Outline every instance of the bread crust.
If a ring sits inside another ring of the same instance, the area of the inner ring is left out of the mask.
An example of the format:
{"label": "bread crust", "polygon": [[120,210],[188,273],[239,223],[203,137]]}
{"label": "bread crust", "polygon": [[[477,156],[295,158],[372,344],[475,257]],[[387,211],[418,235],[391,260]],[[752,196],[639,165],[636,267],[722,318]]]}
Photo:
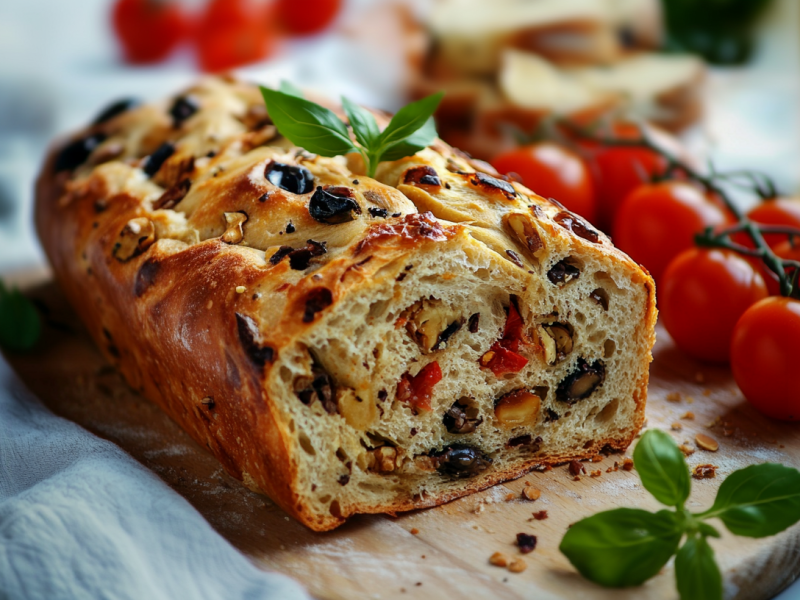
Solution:
{"label": "bread crust", "polygon": [[[192,180],[205,200],[180,214],[154,208],[163,192],[180,184],[179,152],[156,177],[161,187],[140,179],[141,157],[80,167],[74,177],[67,171],[56,172],[55,163],[65,142],[54,144],[36,184],[36,227],[61,288],[107,359],[122,372],[129,384],[160,407],[200,444],[206,446],[229,473],[254,490],[265,493],[291,516],[318,532],[333,529],[354,513],[389,513],[434,506],[519,476],[540,465],[591,457],[605,447],[622,450],[629,445],[644,420],[649,361],[656,317],[654,284],[647,273],[603,238],[601,244],[589,244],[547,222],[559,243],[579,244],[600,259],[621,262],[647,290],[647,307],[638,331],[648,350],[641,355],[645,365],[637,383],[635,421],[623,437],[600,439],[574,453],[536,457],[514,469],[496,470],[466,483],[462,488],[426,497],[399,497],[391,503],[351,505],[325,516],[313,510],[297,489],[298,459],[294,433],[271,392],[273,359],[316,324],[317,313],[312,311],[310,322],[303,317],[316,290],[330,289],[329,306],[335,307],[342,297],[368,289],[370,278],[401,255],[463,245],[469,224],[449,223],[427,214],[397,190],[352,173],[336,160],[310,159],[293,150],[294,162],[308,166],[321,184],[337,185],[359,178],[358,191],[372,194],[398,217],[372,221],[357,219],[349,230],[327,240],[328,262],[308,276],[291,268],[288,259],[270,264],[270,251],[279,244],[265,241],[267,252],[226,242],[221,213],[247,212],[246,240],[268,234],[277,239],[290,239],[288,221],[298,230],[292,246],[325,229],[309,217],[305,204],[254,179],[252,170],[279,154],[290,163],[286,149],[246,149],[252,137],[266,136],[262,129],[235,132],[219,146],[238,149],[242,161],[218,182],[212,174],[215,157],[202,167],[194,160]],[[118,257],[120,235],[134,218],[155,223],[156,241],[122,261]],[[561,209],[515,183],[514,188],[549,215]],[[429,152],[466,161],[484,171],[489,167],[466,159],[439,141]],[[202,233],[199,241],[176,233],[186,221]],[[146,133],[157,139],[176,135],[157,122]],[[152,153],[156,143],[142,136],[140,153]],[[408,169],[418,156],[382,168]],[[118,119],[156,119],[145,110]],[[106,131],[121,126],[115,121],[86,131]]]}

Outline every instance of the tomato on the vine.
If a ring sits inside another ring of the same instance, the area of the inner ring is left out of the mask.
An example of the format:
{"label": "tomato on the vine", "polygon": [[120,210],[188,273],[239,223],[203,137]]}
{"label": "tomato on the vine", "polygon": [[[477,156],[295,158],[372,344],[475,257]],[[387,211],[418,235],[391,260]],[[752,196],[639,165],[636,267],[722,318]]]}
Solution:
{"label": "tomato on the vine", "polygon": [[[747,216],[751,220],[760,224],[767,225],[774,225],[791,227],[800,229],[800,199],[776,198],[761,203],[748,212]],[[773,234],[765,233],[764,238],[769,246],[773,247],[787,239],[785,234]],[[752,242],[747,238],[747,245],[752,247]]]}
{"label": "tomato on the vine", "polygon": [[728,361],[731,338],[737,321],[750,306],[767,296],[767,290],[762,277],[749,262],[732,251],[721,249],[690,248],[679,255],[670,263],[664,275],[658,298],[660,316],[664,325],[678,347],[686,353],[701,360],[721,363]]}
{"label": "tomato on the vine", "polygon": [[342,0],[306,0],[302,1],[294,0],[278,0],[277,6],[280,22],[288,32],[298,35],[304,35],[313,34],[321,31],[331,24],[341,9]]}
{"label": "tomato on the vine", "polygon": [[783,297],[769,297],[751,306],[740,318],[735,328],[731,346],[731,366],[735,380],[748,401],[758,410],[769,417],[785,420],[800,420],[800,379],[797,375],[800,333],[800,301]]}
{"label": "tomato on the vine", "polygon": [[112,22],[114,30],[121,44],[125,60],[131,63],[152,63],[165,59],[185,37],[188,31],[188,20],[179,2],[172,0],[116,0],[112,12]]}
{"label": "tomato on the vine", "polygon": [[198,59],[201,69],[208,72],[218,72],[254,62],[265,58],[274,51],[276,37],[271,18],[272,7],[253,0],[212,0],[207,6],[198,27],[197,38]]}
{"label": "tomato on the vine", "polygon": [[[779,243],[772,247],[772,251],[781,259],[791,260],[800,262],[800,238],[797,238],[794,245],[784,236],[784,241]],[[781,295],[780,286],[777,275],[760,260],[755,260],[767,285],[768,290],[770,295]]]}
{"label": "tomato on the vine", "polygon": [[709,201],[702,191],[690,183],[679,181],[667,181],[659,183],[641,185],[626,198],[620,208],[613,231],[613,239],[617,247],[645,266],[658,283],[670,261],[681,252],[694,246],[694,235],[709,227],[717,227],[728,222],[728,218],[724,211]]}
{"label": "tomato on the vine", "polygon": [[561,145],[551,142],[543,142],[524,146],[499,154],[490,163],[502,174],[516,173],[527,187],[543,197],[556,199],[570,210],[582,216],[592,223],[597,219],[595,194],[590,171],[584,160],[576,153]]}
{"label": "tomato on the vine", "polygon": [[[598,215],[598,226],[608,232],[612,231],[619,210],[626,197],[639,186],[652,180],[654,176],[662,175],[667,167],[667,160],[659,153],[644,147],[617,145],[602,145],[596,142],[581,141],[580,145],[587,151],[596,196]],[[641,126],[632,123],[618,122],[612,125],[607,136],[620,140],[639,140],[642,136]]]}

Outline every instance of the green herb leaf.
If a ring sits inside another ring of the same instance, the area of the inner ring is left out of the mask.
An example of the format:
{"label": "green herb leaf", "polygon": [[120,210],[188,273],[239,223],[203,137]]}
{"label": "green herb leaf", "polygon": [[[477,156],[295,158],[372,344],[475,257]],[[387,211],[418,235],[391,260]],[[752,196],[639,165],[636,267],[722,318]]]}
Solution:
{"label": "green herb leaf", "polygon": [[675,562],[675,571],[677,588],[679,592],[681,600],[721,600],[723,591],[721,574],[714,558],[714,553],[704,536],[688,538],[677,554]]}
{"label": "green herb leaf", "polygon": [[731,473],[720,486],[713,506],[709,510],[696,516],[706,518],[719,517],[728,529],[735,534],[755,538],[773,535],[785,529],[800,520],[800,471],[777,464],[769,464],[753,465]]}
{"label": "green herb leaf", "polygon": [[697,528],[698,532],[704,536],[709,537],[720,538],[721,536],[718,530],[709,524],[702,522],[697,522]]}
{"label": "green herb leaf", "polygon": [[401,158],[412,155],[425,148],[433,142],[438,136],[433,118],[429,118],[421,128],[406,138],[386,149],[381,155],[380,160],[387,161],[399,160]]}
{"label": "green herb leaf", "polygon": [[316,154],[329,157],[341,155],[358,150],[350,139],[347,127],[332,111],[307,100],[282,92],[260,87],[270,116],[280,133],[296,145]]}
{"label": "green herb leaf", "polygon": [[7,290],[0,280],[0,347],[16,352],[30,350],[37,342],[41,333],[41,320],[38,312],[32,303],[16,289]]}
{"label": "green herb leaf", "polygon": [[279,91],[285,94],[295,97],[300,98],[304,98],[304,94],[302,90],[290,82],[286,80],[282,80],[280,84]]}
{"label": "green herb leaf", "polygon": [[634,464],[645,488],[660,502],[669,506],[678,506],[683,504],[689,496],[691,485],[690,474],[683,454],[669,435],[662,431],[653,429],[646,432],[638,442],[633,454]]}
{"label": "green herb leaf", "polygon": [[654,513],[638,509],[621,508],[602,512],[582,520],[572,526],[565,535],[560,546],[561,551],[585,578],[609,587],[623,587],[639,585],[657,573],[677,550],[683,531],[674,514],[666,510]]}
{"label": "green herb leaf", "polygon": [[[384,155],[392,147],[408,139],[413,134],[426,126],[444,96],[444,92],[439,92],[403,107],[396,113],[380,137],[380,154]],[[431,129],[425,131],[429,133]]]}
{"label": "green herb leaf", "polygon": [[365,148],[368,149],[372,147],[380,137],[381,133],[374,116],[368,111],[357,105],[345,97],[342,97],[343,108],[348,118],[358,143]]}

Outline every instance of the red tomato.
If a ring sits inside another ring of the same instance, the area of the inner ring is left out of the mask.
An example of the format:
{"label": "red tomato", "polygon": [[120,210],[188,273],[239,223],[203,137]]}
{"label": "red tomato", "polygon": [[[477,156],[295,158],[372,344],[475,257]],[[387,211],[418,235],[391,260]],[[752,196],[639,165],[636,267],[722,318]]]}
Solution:
{"label": "red tomato", "polygon": [[507,373],[516,373],[526,366],[529,360],[518,353],[520,345],[524,342],[523,335],[524,322],[513,302],[510,305],[502,338],[493,344],[491,348],[480,359],[481,366],[490,369],[497,378]]}
{"label": "red tomato", "polygon": [[[787,238],[783,241],[772,247],[773,252],[780,258],[797,261],[800,262],[800,238],[796,238],[794,247]],[[766,283],[769,293],[776,296],[781,295],[780,287],[778,279],[775,273],[764,264],[762,260],[754,260],[758,266]]]}
{"label": "red tomato", "polygon": [[737,321],[750,306],[768,295],[764,280],[749,262],[731,250],[691,248],[683,252],[672,261],[664,274],[658,297],[660,315],[663,323],[678,347],[686,353],[701,360],[720,363],[728,361],[731,338]]}
{"label": "red tomato", "polygon": [[152,63],[165,59],[186,36],[188,29],[188,21],[178,2],[166,0],[116,0],[112,12],[112,22],[114,30],[121,44],[125,60],[131,63]]}
{"label": "red tomato", "polygon": [[429,411],[432,409],[431,400],[434,385],[440,381],[443,376],[437,361],[435,361],[422,368],[416,376],[411,376],[407,374],[403,375],[400,380],[397,387],[396,396],[398,400],[409,403],[414,407]]}
{"label": "red tomato", "polygon": [[498,171],[504,174],[513,172],[520,176],[525,185],[543,197],[556,199],[570,210],[593,222],[597,218],[595,194],[589,168],[581,157],[563,146],[550,142],[543,142],[522,147],[502,153],[494,158],[491,163]]}
{"label": "red tomato", "polygon": [[658,282],[670,261],[682,251],[694,246],[694,235],[709,226],[716,227],[727,223],[727,216],[719,207],[708,201],[703,192],[689,183],[676,181],[666,181],[661,183],[641,185],[628,196],[620,208],[613,231],[613,239],[618,248],[627,253],[635,260],[644,265]]}
{"label": "red tomato", "polygon": [[800,338],[800,301],[783,297],[770,297],[751,306],[742,316],[736,325],[731,345],[731,366],[735,380],[749,402],[762,413],[773,418],[792,421],[800,419],[800,379],[797,375],[798,360],[800,356],[798,345]]}
{"label": "red tomato", "polygon": [[272,8],[254,0],[212,0],[207,6],[198,28],[197,39],[198,58],[201,69],[208,72],[218,72],[264,59],[273,52],[275,45],[275,33],[271,25],[272,21],[269,17]]}
{"label": "red tomato", "polygon": [[277,5],[280,22],[288,32],[298,35],[305,35],[319,32],[329,26],[340,11],[341,5],[341,0],[278,0]]}
{"label": "red tomato", "polygon": [[[748,217],[759,224],[786,226],[800,229],[800,199],[777,198],[777,199],[768,200],[758,205],[748,213]],[[770,247],[773,247],[787,239],[787,235],[775,234],[764,234],[765,240]],[[752,242],[747,235],[745,244],[752,247]]]}
{"label": "red tomato", "polygon": [[[667,160],[656,152],[643,147],[609,146],[580,142],[588,151],[591,157],[590,162],[598,210],[598,225],[607,232],[613,230],[616,217],[625,198],[635,189],[644,183],[650,182],[654,176],[663,174],[667,166]],[[641,138],[641,130],[638,125],[627,123],[614,123],[608,136],[623,140],[636,140]]]}

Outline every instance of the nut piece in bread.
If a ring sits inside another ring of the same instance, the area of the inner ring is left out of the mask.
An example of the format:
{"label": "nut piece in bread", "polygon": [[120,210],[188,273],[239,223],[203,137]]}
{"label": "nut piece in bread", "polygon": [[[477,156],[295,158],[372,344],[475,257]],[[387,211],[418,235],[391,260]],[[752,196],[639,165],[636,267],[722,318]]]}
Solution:
{"label": "nut piece in bread", "polygon": [[228,79],[207,79],[175,98],[126,110],[55,145],[37,183],[36,224],[58,281],[100,348],[133,387],[155,402],[248,487],[266,493],[288,513],[315,531],[333,529],[352,514],[391,512],[436,505],[517,476],[537,466],[592,456],[605,447],[625,449],[642,426],[655,317],[654,286],[650,276],[586,222],[439,141],[412,157],[379,165],[376,180],[365,177],[355,156],[324,158],[297,148],[279,136],[266,113],[257,88]]}

